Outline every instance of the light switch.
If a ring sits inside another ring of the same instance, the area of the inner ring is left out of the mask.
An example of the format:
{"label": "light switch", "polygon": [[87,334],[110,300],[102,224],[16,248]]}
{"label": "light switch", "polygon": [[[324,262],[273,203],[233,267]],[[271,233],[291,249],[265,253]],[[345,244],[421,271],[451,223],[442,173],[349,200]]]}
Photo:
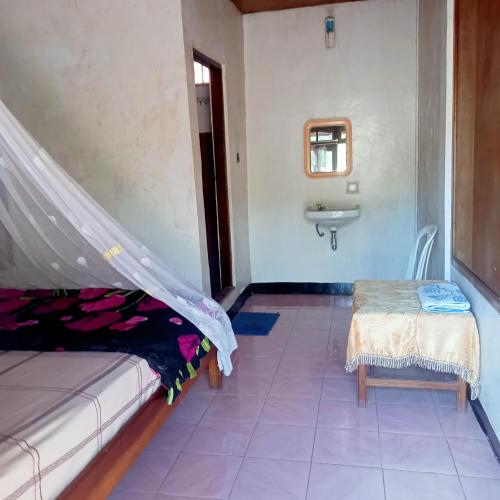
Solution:
{"label": "light switch", "polygon": [[349,194],[358,194],[359,192],[359,182],[357,181],[346,181],[346,193]]}

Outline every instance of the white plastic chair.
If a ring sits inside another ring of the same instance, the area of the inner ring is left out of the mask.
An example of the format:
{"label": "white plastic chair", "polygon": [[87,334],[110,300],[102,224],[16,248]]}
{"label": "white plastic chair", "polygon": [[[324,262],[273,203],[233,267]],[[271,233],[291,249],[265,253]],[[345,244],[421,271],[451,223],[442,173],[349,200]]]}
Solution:
{"label": "white plastic chair", "polygon": [[[405,277],[406,280],[425,280],[427,277],[428,264],[435,236],[438,229],[437,225],[432,224],[424,227],[419,231],[415,239],[412,251],[410,257]],[[419,246],[423,237],[427,237],[421,251],[417,267],[415,268]]]}

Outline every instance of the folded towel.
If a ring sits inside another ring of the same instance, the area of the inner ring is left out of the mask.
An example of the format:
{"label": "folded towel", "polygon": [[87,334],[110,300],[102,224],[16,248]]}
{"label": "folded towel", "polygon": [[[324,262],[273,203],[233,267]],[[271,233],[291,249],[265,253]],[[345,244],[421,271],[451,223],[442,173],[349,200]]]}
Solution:
{"label": "folded towel", "polygon": [[428,285],[420,286],[417,291],[423,310],[427,312],[444,313],[464,313],[469,311],[471,307],[467,299],[457,285],[453,283],[438,283]]}

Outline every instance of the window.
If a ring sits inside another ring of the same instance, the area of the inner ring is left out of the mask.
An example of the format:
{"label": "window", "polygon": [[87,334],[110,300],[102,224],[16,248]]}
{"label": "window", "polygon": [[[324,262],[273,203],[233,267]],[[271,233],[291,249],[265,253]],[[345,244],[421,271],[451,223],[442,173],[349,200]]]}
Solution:
{"label": "window", "polygon": [[198,85],[209,84],[209,68],[205,66],[198,62],[194,62],[194,66],[195,84]]}

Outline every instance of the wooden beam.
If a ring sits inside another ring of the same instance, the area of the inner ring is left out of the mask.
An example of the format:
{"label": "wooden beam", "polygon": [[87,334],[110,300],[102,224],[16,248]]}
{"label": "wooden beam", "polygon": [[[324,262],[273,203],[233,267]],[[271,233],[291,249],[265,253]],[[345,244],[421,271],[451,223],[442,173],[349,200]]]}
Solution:
{"label": "wooden beam", "polygon": [[260,12],[281,10],[295,8],[317,6],[327,4],[342,3],[350,1],[367,1],[365,0],[290,0],[231,0],[243,14],[255,13]]}

